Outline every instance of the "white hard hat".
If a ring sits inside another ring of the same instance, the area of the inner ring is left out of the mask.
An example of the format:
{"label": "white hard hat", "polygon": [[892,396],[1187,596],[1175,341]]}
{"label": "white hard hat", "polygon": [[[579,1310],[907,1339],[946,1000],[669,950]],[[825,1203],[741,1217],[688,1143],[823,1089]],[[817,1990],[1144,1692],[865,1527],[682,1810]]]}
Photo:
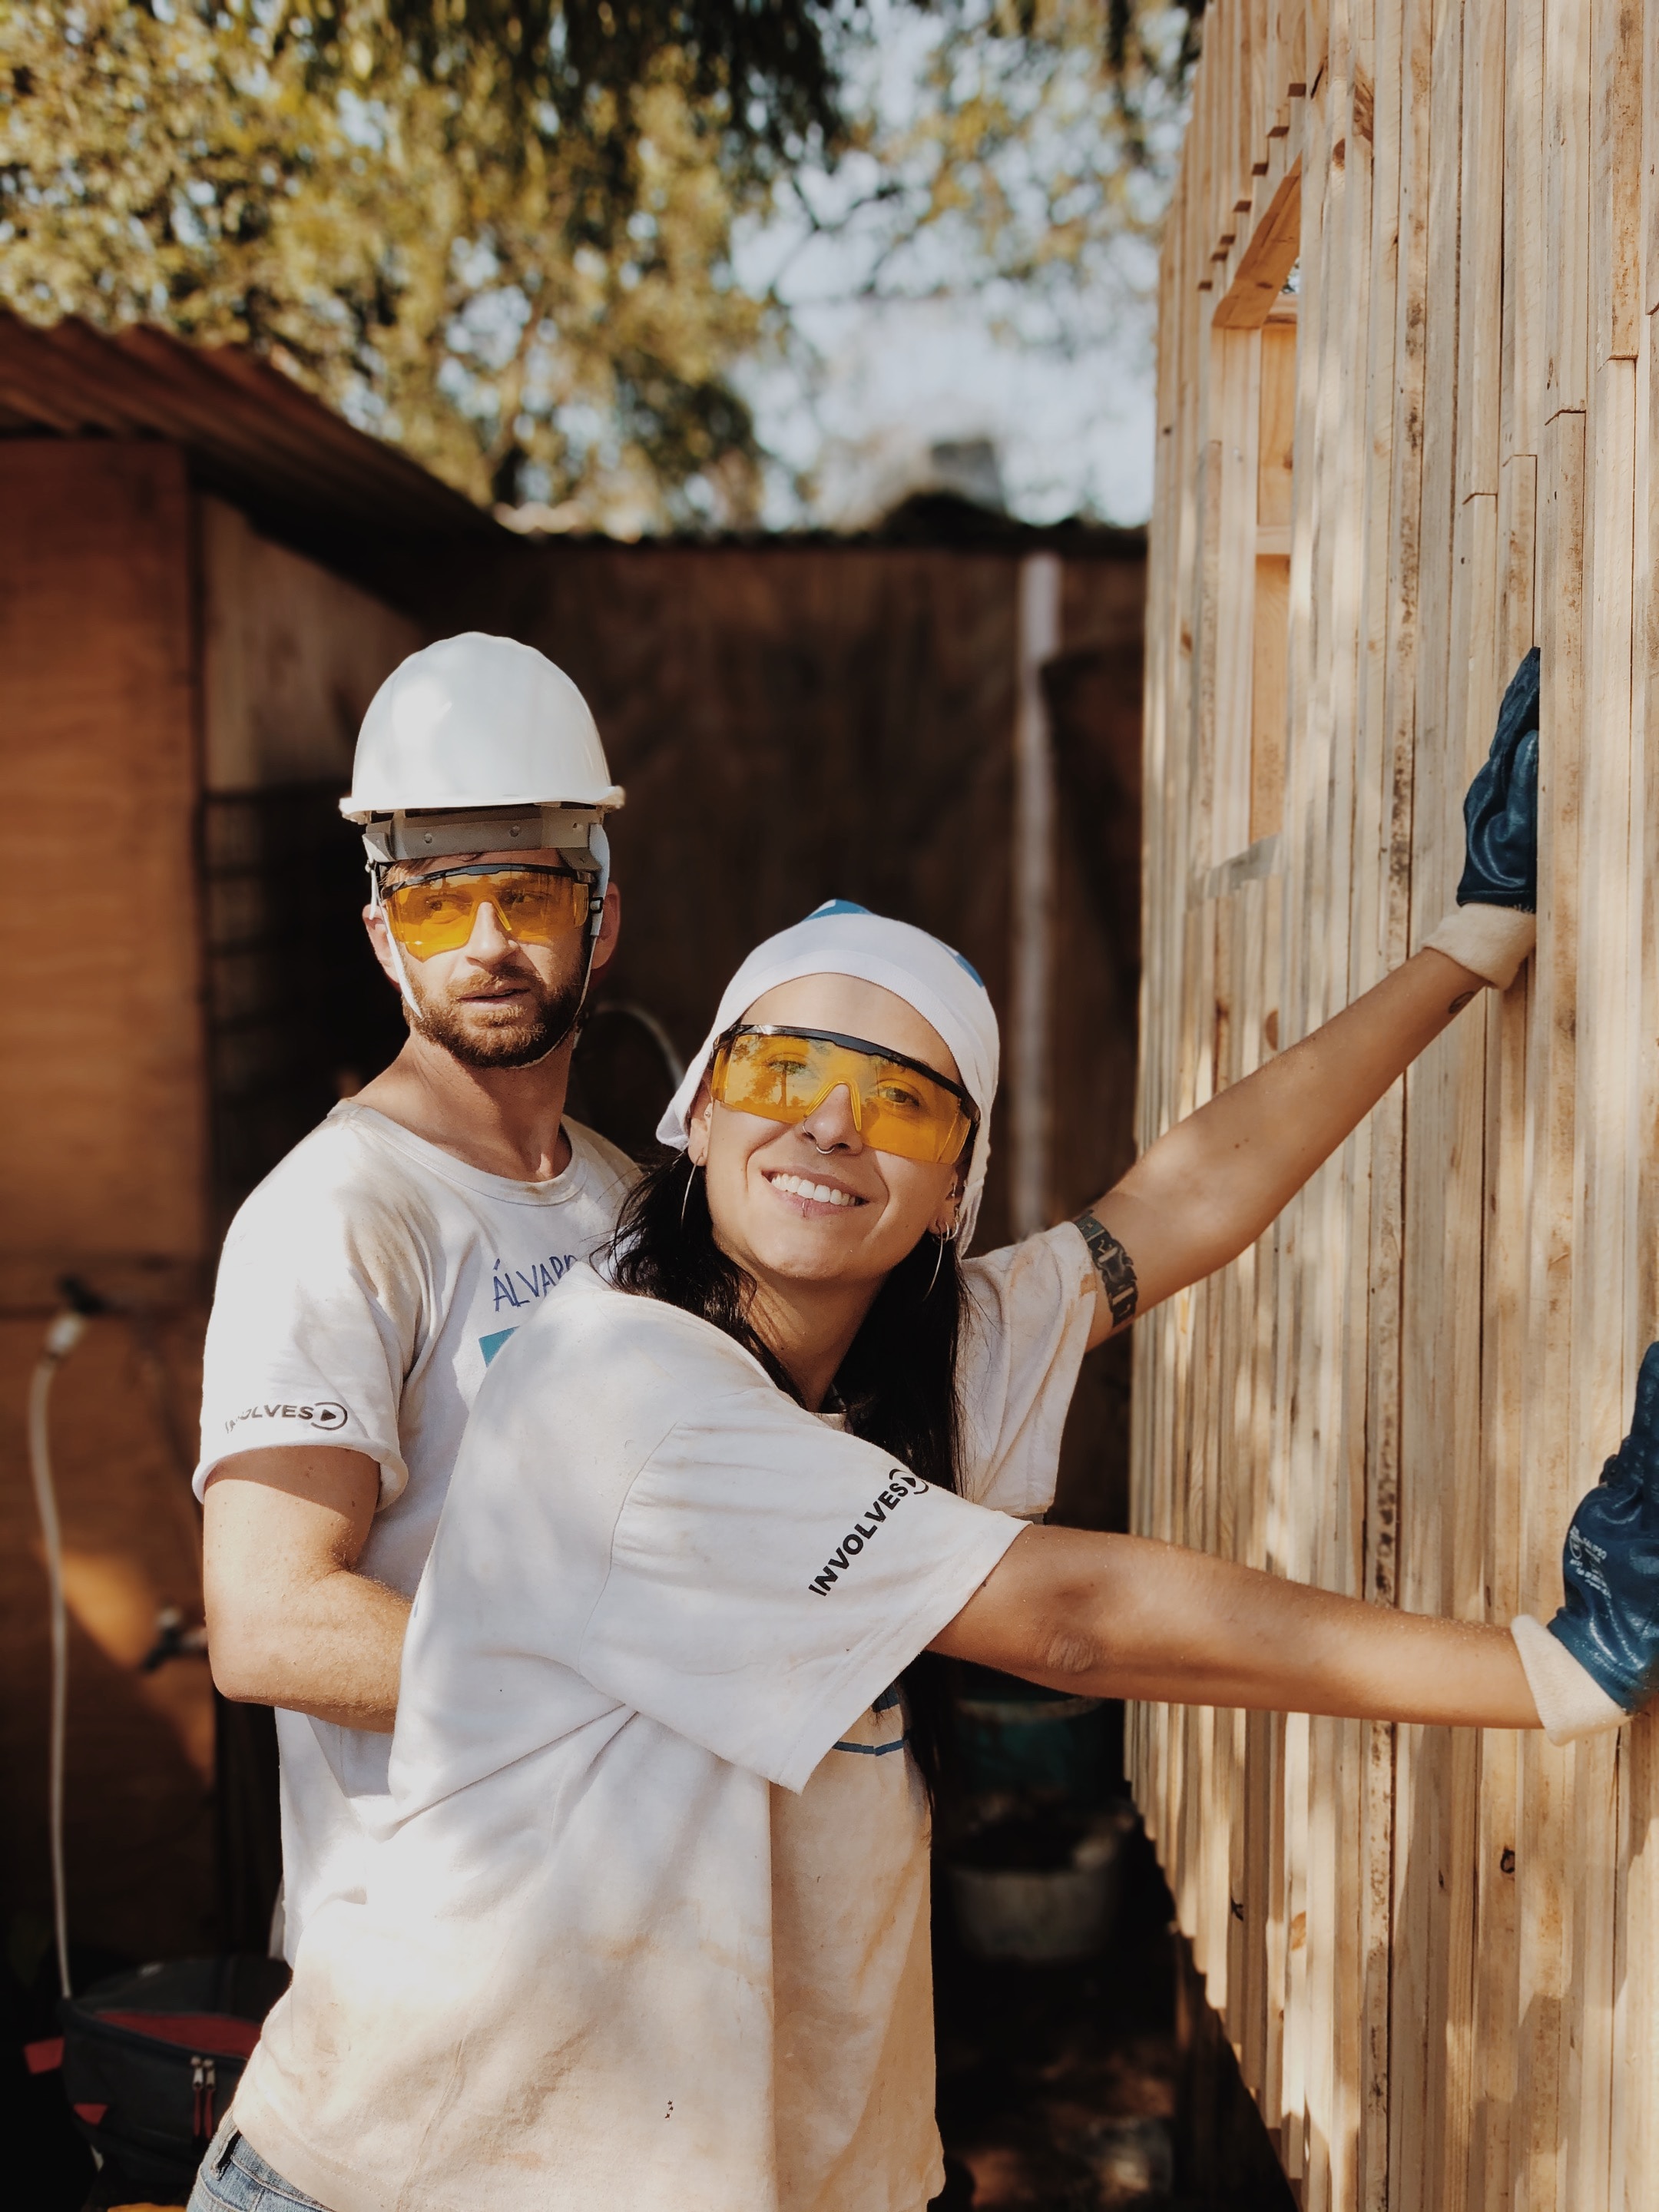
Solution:
{"label": "white hard hat", "polygon": [[363,828],[370,860],[410,860],[466,851],[557,848],[604,868],[603,816],[623,805],[623,793],[611,780],[593,717],[576,684],[539,652],[516,641],[471,631],[431,645],[407,658],[380,686],[364,716],[356,750],[351,792],[340,804],[343,817]]}

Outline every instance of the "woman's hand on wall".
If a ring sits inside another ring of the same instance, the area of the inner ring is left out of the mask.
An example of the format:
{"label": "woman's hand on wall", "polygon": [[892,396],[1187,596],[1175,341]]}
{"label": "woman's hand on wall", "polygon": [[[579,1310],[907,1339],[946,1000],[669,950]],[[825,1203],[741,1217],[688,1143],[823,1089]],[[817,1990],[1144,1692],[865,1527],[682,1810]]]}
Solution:
{"label": "woman's hand on wall", "polygon": [[1424,942],[1442,951],[1489,983],[1507,990],[1535,943],[1538,864],[1538,805],[1540,657],[1536,647],[1523,658],[1504,696],[1489,755],[1470,785],[1464,804],[1466,858],[1454,908]]}
{"label": "woman's hand on wall", "polygon": [[1648,1705],[1659,1687],[1659,1342],[1649,1346],[1640,1367],[1630,1431],[1571,1518],[1564,1553],[1565,1601],[1547,1628],[1529,1618],[1516,1621],[1514,1632],[1551,1741],[1564,1742],[1617,1725]]}

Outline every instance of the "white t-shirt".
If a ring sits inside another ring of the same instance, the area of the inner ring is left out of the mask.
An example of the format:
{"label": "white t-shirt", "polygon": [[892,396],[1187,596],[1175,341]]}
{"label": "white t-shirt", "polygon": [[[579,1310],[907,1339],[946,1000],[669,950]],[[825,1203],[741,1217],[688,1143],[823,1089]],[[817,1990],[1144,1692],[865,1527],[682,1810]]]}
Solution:
{"label": "white t-shirt", "polygon": [[[556,1285],[609,1239],[636,1168],[602,1137],[567,1121],[573,1157],[562,1173],[547,1182],[520,1183],[474,1169],[368,1108],[343,1102],[254,1191],[236,1215],[224,1246],[205,1346],[199,1497],[216,1464],[240,1452],[271,1446],[329,1444],[366,1453],[380,1465],[381,1503],[359,1561],[361,1571],[412,1596],[425,1564],[468,1415],[489,1362]],[[307,1917],[336,1890],[361,1894],[363,1802],[384,1796],[390,1738],[279,1711],[285,1948],[290,1959]]]}
{"label": "white t-shirt", "polygon": [[337,2212],[919,2212],[942,2182],[934,2119],[927,1814],[894,1680],[969,1599],[1052,1490],[1060,1433],[1088,1334],[1094,1277],[1083,1238],[1069,1225],[969,1266],[980,1310],[963,1360],[970,1499],[930,1488],[879,1450],[808,1415],[712,1326],[580,1273],[517,1338],[482,1390],[410,1622],[391,1771],[392,1802],[362,1899],[336,1897],[317,1911],[236,2098],[237,2125],[288,2180]]}

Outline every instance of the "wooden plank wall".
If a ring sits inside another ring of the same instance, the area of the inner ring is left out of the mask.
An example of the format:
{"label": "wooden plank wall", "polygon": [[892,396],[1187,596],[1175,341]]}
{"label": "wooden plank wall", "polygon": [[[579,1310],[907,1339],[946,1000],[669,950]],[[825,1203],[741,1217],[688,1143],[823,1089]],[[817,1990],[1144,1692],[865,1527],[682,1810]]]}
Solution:
{"label": "wooden plank wall", "polygon": [[[1450,901],[1461,857],[1460,802],[1517,658],[1535,641],[1544,655],[1540,949],[1503,1001],[1488,993],[1389,1097],[1257,1249],[1137,1329],[1133,1480],[1135,1526],[1384,1601],[1495,1619],[1554,1607],[1565,1515],[1620,1437],[1641,1346],[1659,1331],[1659,1239],[1644,1141],[1659,1104],[1659,903],[1650,890],[1659,796],[1642,744],[1659,662],[1650,455],[1659,426],[1659,11],[1632,0],[1213,0],[1160,276],[1159,465],[1149,571],[1140,1144],[1332,1013],[1420,942]],[[1659,2200],[1659,1744],[1650,1724],[1567,1753],[1510,1737],[1139,1708],[1129,1729],[1133,1780],[1200,1969],[1304,2204],[1420,2212],[1629,2212]],[[1237,366],[1291,275],[1297,324],[1284,820],[1249,846],[1237,835],[1237,669],[1256,619],[1233,484],[1255,434]]]}

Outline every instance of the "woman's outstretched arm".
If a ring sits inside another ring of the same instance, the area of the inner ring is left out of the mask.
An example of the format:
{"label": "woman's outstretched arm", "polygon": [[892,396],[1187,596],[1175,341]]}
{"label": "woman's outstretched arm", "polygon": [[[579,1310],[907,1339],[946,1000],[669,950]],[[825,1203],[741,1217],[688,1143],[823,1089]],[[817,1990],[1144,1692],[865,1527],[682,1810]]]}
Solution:
{"label": "woman's outstretched arm", "polygon": [[1504,698],[1491,753],[1466,799],[1466,862],[1455,909],[1426,940],[1424,949],[1323,1026],[1165,1133],[1114,1188],[1078,1218],[1099,1275],[1091,1342],[1098,1342],[1179,1290],[1214,1273],[1250,1246],[1413,1061],[1485,984],[1507,987],[1531,945],[1536,896],[1536,807],[1539,703],[1538,654],[1525,658]]}
{"label": "woman's outstretched arm", "polygon": [[1485,979],[1437,950],[1423,950],[1315,1032],[1211,1101],[1158,1139],[1118,1184],[1078,1219],[1101,1277],[1091,1345],[1248,1249],[1411,1063],[1485,985]]}
{"label": "woman's outstretched arm", "polygon": [[933,1650],[1077,1694],[1513,1729],[1540,1725],[1515,1641],[1508,1629],[1413,1615],[1284,1580],[1207,1554],[1134,1537],[1034,1526],[1019,1534],[994,1573],[934,1643]]}

